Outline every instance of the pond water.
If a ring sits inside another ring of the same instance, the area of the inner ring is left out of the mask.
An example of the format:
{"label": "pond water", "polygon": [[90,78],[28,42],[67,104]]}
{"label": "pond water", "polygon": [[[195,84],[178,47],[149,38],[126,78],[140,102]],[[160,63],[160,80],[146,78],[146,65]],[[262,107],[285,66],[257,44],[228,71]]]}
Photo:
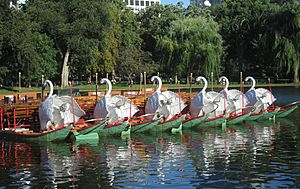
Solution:
{"label": "pond water", "polygon": [[[300,188],[300,107],[286,118],[277,119],[274,124],[273,121],[249,122],[239,125],[229,126],[225,129],[215,128],[196,130],[184,130],[182,134],[173,135],[168,133],[145,134],[133,135],[130,139],[112,138],[102,138],[98,141],[79,141],[72,143],[23,143],[12,141],[0,141],[0,188],[129,188],[152,188],[156,187],[165,188]],[[300,100],[300,88],[274,88],[273,92],[277,98],[279,103],[284,104]]]}

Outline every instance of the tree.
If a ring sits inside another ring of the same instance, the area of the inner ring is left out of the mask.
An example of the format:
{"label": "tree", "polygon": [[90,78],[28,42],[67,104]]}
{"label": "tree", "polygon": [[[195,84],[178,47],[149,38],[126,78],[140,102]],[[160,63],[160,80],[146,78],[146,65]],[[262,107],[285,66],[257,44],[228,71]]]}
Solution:
{"label": "tree", "polygon": [[154,64],[150,52],[142,50],[142,40],[140,36],[141,30],[140,23],[138,22],[136,14],[129,9],[124,9],[121,16],[121,34],[120,53],[120,57],[118,61],[118,66],[117,73],[126,77],[130,82],[134,77],[134,75],[139,75],[139,73],[146,72],[149,74],[151,74],[157,71],[160,65]]}
{"label": "tree", "polygon": [[141,25],[143,29],[142,36],[143,40],[147,42],[142,48],[151,52],[155,61],[160,63],[160,70],[173,76],[176,73],[182,74],[195,69],[198,75],[202,70],[206,74],[211,71],[220,72],[219,67],[222,54],[223,54],[222,41],[221,37],[218,33],[218,24],[214,22],[210,14],[209,10],[192,7],[184,8],[181,3],[175,6],[173,5],[158,5],[152,6],[140,14]]}
{"label": "tree", "polygon": [[90,73],[96,70],[102,69],[110,71],[114,66],[118,57],[118,34],[116,33],[118,30],[118,16],[120,9],[120,3],[105,1],[85,1],[75,0],[67,1],[45,0],[34,0],[27,7],[28,13],[31,17],[31,19],[39,28],[41,33],[45,33],[52,38],[59,53],[58,62],[60,62],[61,76],[61,87],[68,85],[70,69],[76,74],[76,71],[84,69]]}
{"label": "tree", "polygon": [[[262,47],[261,45],[267,45],[267,42],[264,40],[267,22],[269,15],[273,13],[276,8],[266,0],[224,0],[222,3],[212,7],[212,12],[215,17],[215,19],[221,26],[221,34],[225,42],[224,44],[226,49],[226,55],[224,59],[224,73],[227,75],[235,75],[238,77],[240,71],[250,74],[256,74],[256,76],[262,77],[262,73],[266,70],[270,70],[270,73],[275,72],[276,68],[275,66],[269,66],[270,64],[271,51],[267,51],[271,48]],[[262,70],[257,74],[257,69]]]}
{"label": "tree", "polygon": [[300,46],[299,42],[300,40],[300,33],[299,35],[300,27],[300,5],[299,1],[288,1],[284,3],[279,12],[272,18],[273,26],[271,31],[274,37],[273,49],[275,53],[275,59],[278,64],[280,69],[286,68],[288,74],[292,69],[293,73],[293,79],[295,83],[299,83]]}
{"label": "tree", "polygon": [[55,72],[55,56],[56,52],[54,48],[51,40],[45,35],[38,33],[33,26],[28,20],[27,16],[22,10],[10,9],[5,13],[6,17],[3,18],[0,25],[0,31],[2,46],[0,45],[1,52],[0,55],[0,61],[2,62],[1,69],[0,77],[5,75],[4,79],[8,85],[14,81],[18,81],[18,72],[21,72],[22,77],[22,81],[24,81],[30,86],[32,81],[36,81],[40,79],[42,75],[53,75]]}
{"label": "tree", "polygon": [[121,49],[122,51],[120,59],[120,64],[118,64],[118,70],[117,70],[119,74],[125,76],[128,80],[129,81],[133,80],[135,76],[139,75],[139,73],[147,72],[149,74],[147,75],[152,75],[154,73],[159,70],[159,65],[154,63],[151,58],[151,54],[149,52],[145,52],[132,46],[128,48],[123,48]]}
{"label": "tree", "polygon": [[176,72],[180,76],[185,73],[189,73],[193,72],[198,74],[203,73],[207,76],[209,76],[211,72],[218,74],[220,73],[220,68],[221,58],[223,54],[222,39],[218,32],[218,25],[212,19],[208,19],[203,17],[198,17],[196,18],[187,18],[180,20],[173,21],[171,25],[167,34],[159,38],[158,46],[161,51],[163,55],[161,61],[165,63],[165,70],[170,69],[171,73],[175,74]]}

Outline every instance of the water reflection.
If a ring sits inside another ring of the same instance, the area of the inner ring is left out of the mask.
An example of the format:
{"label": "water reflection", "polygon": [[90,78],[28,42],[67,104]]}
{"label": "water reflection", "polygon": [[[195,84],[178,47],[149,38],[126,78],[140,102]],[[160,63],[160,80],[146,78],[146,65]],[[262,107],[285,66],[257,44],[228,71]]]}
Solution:
{"label": "water reflection", "polygon": [[133,135],[130,139],[110,138],[102,138],[98,141],[78,141],[74,143],[23,143],[11,141],[0,141],[1,155],[0,166],[0,187],[23,188],[76,188],[80,187],[106,188],[110,187],[117,188],[129,187],[134,188],[166,187],[187,188],[203,187],[212,188],[220,187],[227,188],[271,188],[284,187],[299,188],[300,166],[300,147],[299,139],[300,135],[298,123],[300,110],[296,110],[288,119],[278,119],[275,123],[271,121],[257,122],[248,122],[244,124],[229,127],[225,129],[217,128],[185,131],[180,135],[174,135],[166,133],[145,134]]}

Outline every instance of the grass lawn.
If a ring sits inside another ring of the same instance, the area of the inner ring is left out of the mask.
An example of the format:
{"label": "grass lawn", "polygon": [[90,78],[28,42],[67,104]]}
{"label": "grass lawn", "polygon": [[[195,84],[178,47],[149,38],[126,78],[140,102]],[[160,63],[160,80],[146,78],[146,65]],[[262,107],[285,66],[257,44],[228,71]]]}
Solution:
{"label": "grass lawn", "polygon": [[[30,88],[26,87],[22,87],[19,91],[19,87],[14,87],[10,90],[6,89],[0,89],[0,94],[11,94],[27,92],[41,92],[41,87],[34,87]],[[76,88],[83,92],[90,91],[95,91],[95,85],[77,85],[73,87]],[[125,84],[117,84],[113,85],[113,90],[123,90],[127,91],[130,90],[129,86]],[[300,86],[300,84],[292,83],[276,83],[271,85],[274,86],[289,87],[292,86]],[[163,87],[170,89],[178,89],[178,85],[176,84],[163,84]],[[198,88],[200,89],[204,86],[201,84],[192,84],[192,89],[196,89]],[[180,88],[183,89],[189,89],[191,85],[185,84],[180,84]],[[98,90],[101,91],[105,91],[106,89],[106,85],[98,85]],[[268,88],[270,86],[267,84],[256,84],[256,87],[264,87]],[[140,90],[140,86],[139,84],[135,84],[132,89],[133,90]],[[240,85],[239,84],[231,83],[229,87],[240,87]],[[152,84],[147,84],[147,88],[154,88],[157,86],[155,85],[151,83]],[[214,85],[213,88],[222,88],[223,86],[219,84],[218,85]],[[59,89],[61,88],[57,86],[53,88],[55,89]],[[208,85],[208,88],[211,89],[212,85]],[[250,87],[250,85],[245,85],[245,87]],[[142,85],[141,88],[144,88],[144,85]],[[49,90],[47,86],[47,91]]]}

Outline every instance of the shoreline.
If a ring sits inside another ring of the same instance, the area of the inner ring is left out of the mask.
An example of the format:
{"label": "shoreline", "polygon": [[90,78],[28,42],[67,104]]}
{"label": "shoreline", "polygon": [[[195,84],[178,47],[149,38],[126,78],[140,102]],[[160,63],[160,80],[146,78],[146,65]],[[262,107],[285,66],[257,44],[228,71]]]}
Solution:
{"label": "shoreline", "polygon": [[[41,87],[22,87],[19,91],[19,87],[14,87],[10,90],[4,89],[0,89],[0,94],[3,95],[13,95],[23,93],[30,93],[32,92],[41,93]],[[117,85],[113,85],[113,91],[131,91],[129,90],[137,91],[145,89],[144,85],[136,84],[130,89],[128,85],[122,84],[115,84]],[[78,89],[80,93],[81,92],[93,92],[97,91],[95,85],[91,84],[89,85],[77,85],[73,86],[73,89]],[[270,87],[300,87],[300,83],[274,83],[270,85],[272,86]],[[183,90],[190,89],[200,89],[204,86],[200,84],[191,84],[193,85],[185,84],[180,84],[180,89],[185,89]],[[178,89],[178,84],[163,84],[163,88],[170,90],[174,90]],[[207,86],[207,90],[218,88],[218,89],[223,87],[223,85],[217,84],[212,86],[211,84]],[[229,88],[241,88],[241,84],[231,84],[230,83]],[[106,90],[105,85],[98,85],[98,91],[104,91]],[[263,87],[268,88],[271,86],[268,84],[257,84],[256,87]],[[154,84],[150,83],[146,85],[146,88],[154,88],[157,86]],[[62,89],[60,87],[56,86],[53,88],[56,90],[60,90]],[[250,85],[244,85],[244,88],[249,88],[252,86]],[[61,90],[68,90],[70,88],[68,87],[65,88]]]}

